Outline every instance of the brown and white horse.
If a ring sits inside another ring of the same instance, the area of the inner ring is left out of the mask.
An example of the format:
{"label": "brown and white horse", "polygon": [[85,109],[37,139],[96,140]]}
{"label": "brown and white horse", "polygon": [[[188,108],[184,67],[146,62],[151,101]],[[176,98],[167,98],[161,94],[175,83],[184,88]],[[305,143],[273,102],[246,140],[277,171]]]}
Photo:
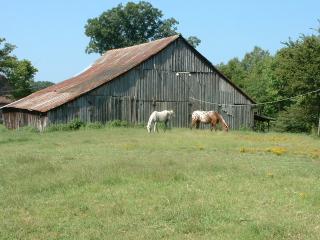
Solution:
{"label": "brown and white horse", "polygon": [[211,111],[194,111],[192,114],[192,119],[191,130],[195,125],[197,129],[198,128],[200,123],[211,124],[211,128],[210,129],[212,132],[213,128],[214,128],[216,132],[217,129],[217,127],[216,125],[220,122],[225,132],[226,130],[226,133],[229,129],[229,127],[228,125],[222,116],[222,115],[217,112]]}

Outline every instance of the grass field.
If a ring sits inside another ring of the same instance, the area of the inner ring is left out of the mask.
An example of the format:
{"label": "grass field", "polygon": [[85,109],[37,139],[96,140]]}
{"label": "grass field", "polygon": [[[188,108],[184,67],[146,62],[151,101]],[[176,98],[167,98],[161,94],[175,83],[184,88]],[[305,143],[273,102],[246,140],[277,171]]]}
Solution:
{"label": "grass field", "polygon": [[70,132],[50,132],[41,134],[24,131],[9,131],[0,126],[0,239],[212,239],[320,239],[320,140],[310,136],[286,134],[242,132],[216,133],[202,130],[174,129],[165,133],[147,135],[146,129],[124,128],[112,128],[85,130]]}

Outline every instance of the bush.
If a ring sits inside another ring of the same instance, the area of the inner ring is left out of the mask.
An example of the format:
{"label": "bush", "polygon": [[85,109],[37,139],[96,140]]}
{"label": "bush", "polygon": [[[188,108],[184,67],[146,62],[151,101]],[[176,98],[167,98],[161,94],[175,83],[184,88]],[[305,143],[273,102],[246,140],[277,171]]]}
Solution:
{"label": "bush", "polygon": [[284,111],[280,112],[276,122],[274,130],[276,131],[283,132],[291,132],[296,133],[303,132],[310,133],[310,132],[312,128],[312,124],[310,123],[309,114],[306,109],[302,106],[296,104],[289,107]]}
{"label": "bush", "polygon": [[87,123],[87,124],[83,122],[78,119],[74,119],[74,120],[66,124],[54,124],[47,127],[45,131],[49,132],[56,131],[69,131],[81,129],[100,129],[106,127],[112,128],[121,127],[132,127],[143,128],[147,125],[143,124],[139,124],[135,125],[131,124],[127,121],[116,120],[110,121],[105,124],[98,122]]}
{"label": "bush", "polygon": [[69,129],[72,130],[77,130],[86,125],[85,124],[84,122],[83,122],[79,119],[75,119],[71,121],[67,124]]}
{"label": "bush", "polygon": [[[264,131],[268,130],[268,123],[266,122],[257,121],[255,124],[255,125],[253,129],[253,130],[259,132],[266,132]],[[270,121],[270,127],[272,123]]]}
{"label": "bush", "polygon": [[79,130],[80,128],[85,126],[85,123],[78,119],[75,119],[66,124],[55,124],[51,125],[44,130],[48,132],[57,131],[66,131]]}
{"label": "bush", "polygon": [[127,121],[115,120],[111,121],[110,120],[107,124],[107,126],[112,128],[115,127],[129,127],[130,125]]}
{"label": "bush", "polygon": [[92,129],[100,129],[105,127],[105,125],[100,122],[91,122],[93,123],[89,122],[91,123],[87,123],[85,127],[85,128]]}

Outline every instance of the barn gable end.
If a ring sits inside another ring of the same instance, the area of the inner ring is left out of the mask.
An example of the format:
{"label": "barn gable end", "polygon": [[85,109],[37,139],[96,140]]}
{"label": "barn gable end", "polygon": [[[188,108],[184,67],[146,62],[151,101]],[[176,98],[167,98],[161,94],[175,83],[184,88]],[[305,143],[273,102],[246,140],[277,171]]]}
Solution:
{"label": "barn gable end", "polygon": [[218,71],[212,64],[194,49],[181,37],[177,37],[155,54],[135,66],[121,75],[95,88],[76,98],[46,112],[47,124],[65,123],[76,118],[86,122],[105,122],[116,119],[125,120],[134,123],[145,123],[153,110],[173,109],[176,113],[172,125],[178,127],[189,127],[192,110],[216,110],[222,114],[233,129],[237,129],[243,126],[249,127],[253,125],[253,113],[250,105],[244,106],[233,106],[237,104],[243,105],[253,103],[251,99]]}

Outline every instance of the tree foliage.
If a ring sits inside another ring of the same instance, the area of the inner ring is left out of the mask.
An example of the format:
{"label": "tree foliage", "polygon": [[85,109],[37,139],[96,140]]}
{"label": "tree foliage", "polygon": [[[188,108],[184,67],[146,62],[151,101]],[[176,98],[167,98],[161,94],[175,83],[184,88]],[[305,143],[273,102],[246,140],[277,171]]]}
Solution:
{"label": "tree foliage", "polygon": [[191,36],[186,39],[190,45],[194,47],[195,49],[201,42],[201,40],[195,36]]}
{"label": "tree foliage", "polygon": [[35,73],[38,72],[36,68],[32,66],[31,62],[25,59],[21,60],[18,60],[17,57],[12,54],[12,52],[16,47],[9,43],[5,42],[5,38],[0,38],[0,74],[7,78],[12,89],[11,95],[15,98],[20,98],[30,94],[32,91],[31,85],[33,81]]}
{"label": "tree foliage", "polygon": [[35,81],[31,83],[31,88],[33,92],[38,91],[40,90],[48,87],[53,85],[55,84],[49,81]]}
{"label": "tree foliage", "polygon": [[310,94],[304,94],[306,93],[320,89],[320,37],[319,32],[308,36],[304,35],[294,41],[289,39],[279,51],[273,57],[269,52],[257,47],[245,55],[243,59],[233,58],[226,64],[221,63],[218,67],[221,71],[254,99],[258,102],[267,102],[280,100],[293,97],[301,94],[302,96],[291,100],[281,101],[271,104],[266,104],[262,106],[263,113],[269,115],[277,117],[276,128],[281,131],[301,132],[310,132],[312,126],[315,127],[318,122],[320,111],[320,93]]}
{"label": "tree foliage", "polygon": [[[137,3],[129,2],[124,6],[120,4],[116,7],[102,13],[99,17],[93,18],[88,20],[85,26],[85,33],[90,39],[89,43],[86,49],[86,53],[99,53],[101,54],[110,49],[120,48],[142,43],[161,38],[171,36],[177,34],[177,29],[178,21],[173,18],[164,19],[162,11],[154,7],[149,2],[141,1]],[[192,36],[189,43],[196,47],[201,41],[196,37]]]}
{"label": "tree foliage", "polygon": [[[242,60],[235,58],[232,59],[226,64],[221,63],[218,67],[227,77],[233,81],[257,102],[263,102],[275,100],[276,96],[276,92],[273,88],[273,83],[274,79],[273,72],[273,58],[268,51],[263,50],[259,47],[255,47],[252,51],[246,54]],[[263,107],[264,114],[271,115],[275,115],[276,109],[272,106],[267,105]]]}
{"label": "tree foliage", "polygon": [[[275,86],[280,96],[289,97],[320,89],[320,35],[303,36],[298,39],[299,40],[286,42],[284,47],[277,52],[274,63],[275,65],[275,75],[276,77]],[[280,108],[281,110],[293,104],[297,104],[307,110],[306,114],[311,117],[308,119],[315,125],[317,124],[320,110],[320,93],[316,94],[311,94],[305,95],[298,99],[298,102],[287,101],[280,103]]]}
{"label": "tree foliage", "polygon": [[304,105],[296,104],[292,104],[291,106],[287,107],[282,111],[280,111],[275,124],[275,130],[281,132],[296,132],[294,133],[303,132],[310,132],[312,128],[312,123],[310,120],[309,114],[308,113],[308,109],[303,106]]}

